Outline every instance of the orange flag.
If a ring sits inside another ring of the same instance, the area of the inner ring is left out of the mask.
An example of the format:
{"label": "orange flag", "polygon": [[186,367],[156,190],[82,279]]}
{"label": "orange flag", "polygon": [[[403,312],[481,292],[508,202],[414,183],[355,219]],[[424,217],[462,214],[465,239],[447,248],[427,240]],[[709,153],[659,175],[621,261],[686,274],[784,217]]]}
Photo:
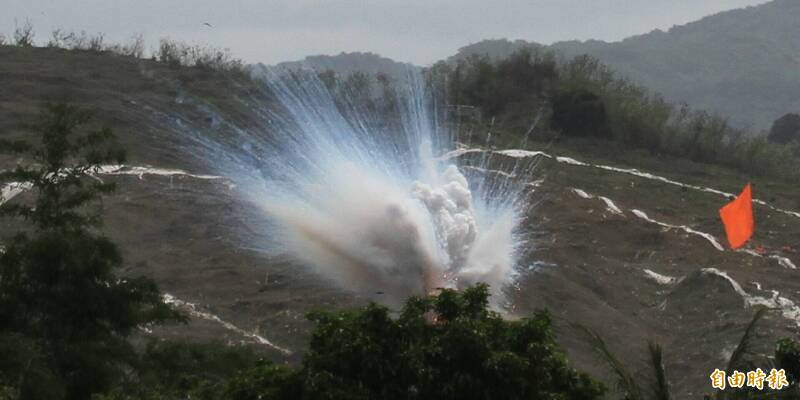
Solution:
{"label": "orange flag", "polygon": [[752,190],[751,185],[749,182],[740,195],[734,200],[722,207],[719,211],[720,216],[724,225],[728,240],[732,249],[737,249],[743,246],[752,236],[754,232],[754,221],[752,205]]}

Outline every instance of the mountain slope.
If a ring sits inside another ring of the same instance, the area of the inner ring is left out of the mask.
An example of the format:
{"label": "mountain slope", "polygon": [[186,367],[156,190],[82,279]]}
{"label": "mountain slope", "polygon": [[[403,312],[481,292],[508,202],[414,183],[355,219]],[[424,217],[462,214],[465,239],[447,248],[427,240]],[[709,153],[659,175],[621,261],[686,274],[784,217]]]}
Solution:
{"label": "mountain slope", "polygon": [[[684,102],[696,108],[711,111],[727,117],[737,126],[752,128],[756,131],[769,129],[773,121],[787,113],[800,111],[800,21],[800,2],[793,0],[776,0],[763,5],[719,13],[682,26],[675,26],[666,32],[657,30],[647,34],[630,37],[619,42],[587,41],[564,41],[547,46],[522,40],[490,39],[464,46],[446,61],[453,62],[473,54],[486,55],[494,59],[505,57],[522,48],[549,48],[566,57],[587,54],[594,56],[621,74],[663,95],[674,103]],[[357,71],[402,76],[409,66],[372,53],[344,53],[331,56],[325,55],[309,56],[304,60],[278,64],[293,67],[304,65],[345,74]]]}
{"label": "mountain slope", "polygon": [[[584,54],[592,55],[622,74],[647,87],[661,93],[672,102],[685,102],[696,108],[708,110],[729,117],[731,121],[740,126],[749,126],[760,130],[767,129],[774,120],[787,113],[800,110],[800,24],[800,2],[793,0],[777,0],[760,6],[723,12],[682,26],[676,26],[665,32],[657,30],[647,34],[631,37],[619,42],[588,41],[584,42],[572,41],[556,43],[548,47],[568,57]],[[525,46],[540,47],[540,44],[518,41],[492,40],[477,43],[461,48],[453,60],[472,54],[485,54],[495,57],[502,57]]]}

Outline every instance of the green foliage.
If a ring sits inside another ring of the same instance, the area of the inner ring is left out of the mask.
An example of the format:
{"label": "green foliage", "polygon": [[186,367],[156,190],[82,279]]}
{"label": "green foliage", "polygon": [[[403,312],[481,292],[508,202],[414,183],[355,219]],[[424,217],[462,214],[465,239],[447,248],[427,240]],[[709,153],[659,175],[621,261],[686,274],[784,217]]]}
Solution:
{"label": "green foliage", "polygon": [[119,55],[140,58],[143,56],[144,46],[144,38],[140,35],[134,35],[127,44],[106,44],[104,34],[100,33],[92,34],[88,34],[84,30],[78,33],[74,32],[67,32],[60,29],[55,29],[51,34],[51,39],[47,42],[46,46],[50,48],[58,48],[76,51],[85,51],[97,53],[102,52],[109,52]]}
{"label": "green foliage", "polygon": [[53,373],[48,364],[46,357],[37,341],[17,333],[7,332],[0,332],[0,387],[6,387],[8,397],[4,397],[0,388],[0,399],[57,399],[63,397],[64,388],[62,383]]}
{"label": "green foliage", "polygon": [[[361,72],[345,73],[337,73],[333,70],[328,69],[317,73],[317,77],[331,95],[332,100],[339,110],[346,118],[359,119],[367,128],[374,132],[381,132],[389,130],[387,124],[401,130],[401,116],[399,108],[405,105],[400,102],[394,78],[385,74],[377,74],[373,75]],[[305,79],[303,70],[291,70],[294,79],[300,80]],[[365,118],[363,116],[375,116],[380,114],[385,118]]]}
{"label": "green foliage", "polygon": [[256,367],[241,372],[235,377],[229,381],[224,398],[231,400],[289,399],[302,399],[303,387],[303,380],[299,371],[291,368],[277,366],[268,362],[262,362]]}
{"label": "green foliage", "polygon": [[800,149],[768,142],[763,138],[746,139],[745,132],[734,128],[723,118],[701,111],[694,111],[683,105],[677,107],[667,102],[660,96],[617,76],[613,71],[594,58],[584,55],[558,63],[551,53],[526,48],[506,58],[495,61],[487,57],[471,56],[459,59],[456,64],[438,63],[427,72],[438,92],[445,95],[449,104],[477,106],[489,117],[501,121],[502,127],[528,136],[529,126],[537,110],[548,110],[543,115],[549,115],[549,123],[540,124],[538,136],[547,139],[554,137],[547,131],[560,132],[567,136],[576,136],[608,138],[631,148],[645,149],[654,154],[665,154],[707,163],[716,163],[734,167],[748,173],[786,178],[798,177],[800,162]]}
{"label": "green foliage", "polygon": [[453,68],[442,62],[433,67],[430,73],[432,77],[447,77],[446,90],[450,104],[464,104],[478,106],[490,115],[499,115],[508,109],[528,102],[533,95],[543,101],[557,78],[557,68],[555,58],[552,53],[541,52],[528,49],[524,49],[505,59],[495,62],[487,57],[474,56],[460,61]]}
{"label": "green foliage", "polygon": [[[262,366],[237,378],[230,388],[236,399],[257,399],[259,394],[280,393],[276,398],[331,399],[526,399],[536,398],[585,399],[599,398],[604,391],[600,384],[569,367],[565,357],[554,340],[549,316],[541,311],[531,318],[518,321],[507,321],[495,313],[487,310],[488,289],[484,284],[460,292],[445,289],[438,297],[410,298],[397,318],[391,317],[388,309],[374,304],[357,311],[314,313],[310,317],[317,325],[301,369],[294,373],[271,366]],[[263,379],[263,385],[253,384],[252,379]]]}
{"label": "green foliage", "polygon": [[16,202],[0,206],[0,216],[18,218],[29,222],[29,228],[10,239],[0,257],[0,333],[20,338],[31,345],[19,346],[19,356],[35,369],[9,367],[3,370],[21,374],[16,384],[24,398],[58,398],[62,396],[38,396],[36,391],[39,384],[33,377],[35,373],[56,377],[66,399],[87,399],[91,394],[105,390],[122,376],[136,355],[126,339],[137,327],[180,317],[163,300],[154,282],[145,278],[118,278],[113,271],[123,263],[117,246],[95,230],[101,219],[90,207],[115,187],[90,176],[104,163],[123,161],[123,153],[111,144],[112,132],[108,129],[84,129],[91,119],[87,112],[66,104],[48,104],[38,124],[33,126],[40,139],[40,143],[0,142],[0,151],[22,155],[27,163],[0,174],[0,182],[29,182],[36,197],[34,203]]}
{"label": "green foliage", "polygon": [[214,400],[225,398],[228,380],[234,378],[239,371],[250,371],[253,366],[261,362],[259,354],[249,347],[231,346],[219,342],[205,343],[193,343],[162,341],[150,341],[145,347],[134,366],[138,373],[129,377],[124,383],[118,386],[103,398],[108,399],[188,399]]}
{"label": "green foliage", "polygon": [[162,38],[156,51],[154,58],[173,67],[185,66],[217,71],[228,71],[239,72],[243,70],[243,65],[242,61],[233,57],[228,49],[220,49],[207,46],[197,45],[192,45],[171,40],[167,38]]}
{"label": "green foliage", "polygon": [[791,384],[797,385],[800,380],[800,344],[794,340],[786,338],[781,340],[778,342],[775,354],[775,360],[777,367],[786,371],[787,378]]}
{"label": "green foliage", "polygon": [[584,136],[607,137],[609,133],[608,121],[604,104],[600,97],[586,89],[577,89],[579,90],[561,92],[554,96],[552,103],[552,126],[570,136]]}

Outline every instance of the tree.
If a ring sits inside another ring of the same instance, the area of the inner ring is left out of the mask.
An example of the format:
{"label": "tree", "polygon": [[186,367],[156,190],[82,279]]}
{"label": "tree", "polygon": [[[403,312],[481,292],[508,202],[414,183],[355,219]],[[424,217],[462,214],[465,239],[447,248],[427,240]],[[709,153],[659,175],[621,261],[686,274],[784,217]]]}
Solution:
{"label": "tree", "polygon": [[788,338],[778,341],[775,355],[775,359],[778,367],[785,370],[789,381],[796,386],[800,383],[800,343]]}
{"label": "tree", "polygon": [[373,304],[356,311],[314,313],[309,316],[317,325],[300,369],[292,370],[267,364],[241,374],[230,383],[229,394],[233,400],[253,400],[262,398],[317,399],[596,399],[604,393],[603,387],[585,374],[577,372],[569,366],[552,333],[550,318],[546,312],[538,312],[531,318],[508,322],[498,314],[488,310],[488,285],[479,285],[460,292],[444,289],[438,297],[410,298],[397,317],[392,317],[388,308]]}
{"label": "tree", "polygon": [[583,136],[606,137],[610,136],[605,105],[600,97],[591,91],[584,89],[579,89],[573,91],[561,92],[555,95],[552,100],[552,121],[553,127],[560,130],[568,136]]}
{"label": "tree", "polygon": [[800,114],[788,113],[775,121],[773,124],[768,136],[769,141],[780,144],[786,144],[793,141],[800,141]]}
{"label": "tree", "polygon": [[[153,339],[142,349],[137,367],[139,373],[115,387],[109,392],[92,399],[95,400],[136,400],[151,399],[166,400],[171,399],[216,400],[231,398],[225,395],[229,380],[233,379],[241,371],[251,371],[257,373],[260,360],[265,354],[251,346],[218,342],[198,343],[181,341],[175,342],[162,339]],[[257,378],[251,382],[261,382],[261,375]],[[264,399],[274,399],[265,395]]]}
{"label": "tree", "polygon": [[[91,117],[88,112],[67,104],[50,104],[45,107],[40,120],[33,128],[41,140],[34,144],[23,141],[0,141],[0,151],[27,157],[26,164],[0,174],[0,182],[29,182],[36,197],[32,205],[24,202],[7,203],[0,207],[0,216],[25,221],[29,226],[11,238],[0,258],[0,333],[20,335],[33,343],[45,365],[63,387],[64,399],[87,400],[92,394],[105,390],[122,374],[127,362],[134,359],[135,353],[126,339],[139,326],[181,317],[164,303],[154,282],[146,278],[117,277],[113,271],[123,263],[117,246],[99,232],[100,216],[91,206],[115,187],[92,177],[103,163],[123,162],[124,154],[113,145],[111,129],[86,129]],[[37,382],[26,379],[27,369],[12,371],[21,398],[36,398]],[[31,365],[32,358],[24,363]]]}

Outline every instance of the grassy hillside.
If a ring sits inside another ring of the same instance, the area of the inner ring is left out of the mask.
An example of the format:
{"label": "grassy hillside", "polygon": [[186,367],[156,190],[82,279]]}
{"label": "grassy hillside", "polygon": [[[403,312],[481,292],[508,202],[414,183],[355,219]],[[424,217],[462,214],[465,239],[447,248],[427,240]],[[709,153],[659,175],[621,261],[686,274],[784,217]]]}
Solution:
{"label": "grassy hillside", "polygon": [[[598,332],[613,352],[641,378],[648,379],[645,357],[648,339],[665,346],[664,363],[675,398],[700,398],[711,391],[707,374],[724,366],[759,304],[774,307],[757,327],[757,343],[750,358],[764,364],[778,339],[796,334],[800,312],[796,271],[782,260],[799,265],[800,217],[774,209],[800,210],[798,187],[794,184],[664,155],[656,156],[601,140],[523,142],[521,131],[478,125],[452,127],[473,138],[474,153],[464,154],[465,162],[488,151],[484,144],[490,129],[496,150],[511,148],[543,151],[552,156],[492,153],[492,168],[504,171],[533,171],[517,177],[531,183],[531,208],[525,216],[525,228],[535,233],[534,253],[521,261],[518,284],[509,288],[509,318],[529,316],[542,307],[551,310],[557,340],[566,348],[571,364],[614,386],[615,377],[577,323]],[[199,179],[186,175],[143,174],[104,177],[119,184],[119,190],[103,202],[104,233],[122,246],[125,275],[153,277],[164,291],[178,298],[192,317],[189,325],[172,325],[140,333],[138,340],[167,337],[204,343],[213,339],[233,345],[244,344],[279,362],[298,363],[313,325],[302,316],[313,309],[342,309],[381,299],[374,294],[343,291],[294,261],[259,251],[261,211],[242,201],[228,179]],[[49,98],[65,98],[96,111],[98,122],[113,127],[130,154],[129,165],[181,169],[194,174],[208,173],[208,166],[196,157],[186,134],[222,135],[227,132],[217,128],[220,117],[246,130],[260,121],[249,101],[257,97],[264,107],[271,108],[270,95],[248,78],[196,67],[184,67],[104,53],[0,46],[0,138],[28,137],[30,131],[22,125],[35,119],[39,105]],[[770,204],[756,206],[757,231],[751,250],[763,245],[765,254],[717,249],[704,233],[725,244],[716,210],[729,199],[702,186],[735,193],[749,180],[754,180],[756,196]],[[0,159],[0,169],[26,160]],[[16,226],[0,226],[1,237]],[[555,156],[567,157],[603,167],[582,164]],[[24,193],[11,201],[29,201]],[[274,347],[254,337],[266,338]]]}

